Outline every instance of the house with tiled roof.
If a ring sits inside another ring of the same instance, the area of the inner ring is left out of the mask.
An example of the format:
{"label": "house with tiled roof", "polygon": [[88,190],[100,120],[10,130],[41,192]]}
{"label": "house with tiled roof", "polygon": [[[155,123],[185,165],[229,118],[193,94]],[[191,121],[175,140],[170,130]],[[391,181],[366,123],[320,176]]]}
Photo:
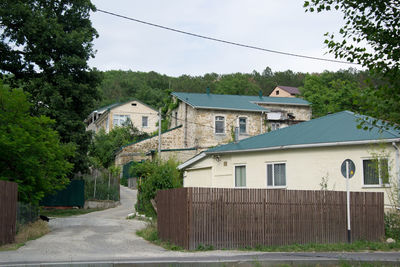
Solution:
{"label": "house with tiled roof", "polygon": [[[354,176],[349,180],[350,191],[385,192],[385,205],[395,205],[390,196],[397,196],[395,190],[400,183],[399,179],[400,161],[399,157],[400,141],[400,130],[393,127],[381,127],[380,122],[376,125],[372,123],[372,119],[347,111],[343,111],[245,139],[208,149],[183,163],[178,168],[184,170],[184,187],[254,188],[308,190],[346,190],[346,181],[342,173],[341,165],[346,159],[350,159],[354,164],[355,169]],[[357,127],[362,120],[369,131]]]}
{"label": "house with tiled roof", "polygon": [[[173,92],[171,96],[176,106],[169,114],[169,131],[161,135],[161,158],[165,159],[172,156],[183,162],[200,152],[215,146],[231,142],[235,137],[235,131],[238,140],[240,140],[263,133],[311,119],[311,110],[310,103],[302,99],[296,98],[276,98],[261,96],[221,95],[208,93],[193,93]],[[133,159],[138,160],[147,158],[158,150],[158,136],[124,147],[116,154],[116,165],[123,165]]]}
{"label": "house with tiled roof", "polygon": [[173,92],[172,96],[178,104],[177,108],[172,110],[170,123],[171,127],[179,125],[183,126],[184,137],[183,138],[185,147],[196,147],[203,149],[232,141],[234,135],[237,128],[237,136],[239,140],[297,123],[309,120],[311,119],[311,108],[310,103],[305,100],[299,98],[277,97],[268,97],[260,95],[256,96],[232,95],[221,95],[208,93],[193,93]]}
{"label": "house with tiled roof", "polygon": [[152,133],[158,129],[157,123],[158,121],[158,111],[151,107],[137,100],[131,100],[131,101],[115,103],[95,110],[85,119],[86,129],[91,130],[97,133],[102,127],[107,134],[110,131],[116,126],[120,126],[128,120],[130,120],[139,131],[148,133]]}
{"label": "house with tiled roof", "polygon": [[270,94],[269,96],[272,97],[295,97],[301,94],[298,88],[297,87],[283,86],[278,85],[275,88]]}

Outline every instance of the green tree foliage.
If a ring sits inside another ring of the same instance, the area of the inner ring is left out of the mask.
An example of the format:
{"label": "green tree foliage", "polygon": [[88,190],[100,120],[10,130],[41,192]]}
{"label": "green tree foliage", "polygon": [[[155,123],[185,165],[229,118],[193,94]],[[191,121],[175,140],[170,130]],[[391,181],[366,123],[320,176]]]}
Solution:
{"label": "green tree foliage", "polygon": [[303,98],[312,103],[312,111],[314,119],[328,114],[338,112],[344,110],[349,110],[355,112],[359,112],[359,108],[354,102],[361,90],[360,85],[357,79],[358,74],[354,71],[348,71],[330,72],[326,71],[320,74],[307,74],[305,78],[304,87],[300,87],[301,94]]}
{"label": "green tree foliage", "polygon": [[400,49],[399,45],[400,23],[400,4],[398,0],[383,0],[379,1],[359,0],[311,0],[304,3],[306,11],[315,12],[327,11],[335,9],[342,12],[345,24],[339,31],[341,38],[337,39],[338,37],[333,34],[327,33],[325,42],[328,46],[329,52],[333,53],[336,57],[360,64],[368,69],[372,78],[377,79],[378,83],[369,82],[369,86],[362,91],[356,103],[359,105],[362,113],[378,118],[396,123],[400,123],[400,98],[399,90],[400,86]]}
{"label": "green tree foliage", "polygon": [[30,105],[27,100],[27,96],[23,91],[18,89],[10,90],[6,88],[0,83],[0,179],[16,182],[18,184],[19,198],[20,201],[36,204],[47,194],[56,192],[55,190],[63,189],[69,182],[67,175],[69,171],[73,168],[72,164],[68,162],[66,158],[73,155],[74,151],[74,145],[60,143],[58,132],[52,129],[54,121],[49,118],[44,116],[36,117],[30,115]]}
{"label": "green tree foliage", "polygon": [[178,163],[177,161],[171,159],[165,162],[158,160],[151,162],[152,161],[147,161],[143,163],[134,165],[134,170],[140,179],[138,186],[138,197],[135,209],[140,212],[148,216],[154,217],[155,213],[150,200],[154,199],[158,190],[175,188],[182,187],[182,176],[181,172],[177,169]]}
{"label": "green tree foliage", "polygon": [[258,85],[254,80],[251,74],[234,73],[236,74],[232,74],[222,75],[217,83],[216,82],[214,93],[219,94],[242,95],[257,95],[261,89]]}
{"label": "green tree foliage", "polygon": [[213,94],[232,94],[257,95],[261,89],[264,96],[269,95],[272,90],[278,85],[282,85],[298,87],[303,85],[304,81],[305,73],[296,73],[289,70],[281,72],[273,72],[268,66],[261,74],[255,71],[251,73],[239,73],[220,75],[216,73],[209,73],[202,76],[196,76],[184,75],[177,77],[171,77],[153,72],[146,73],[144,72],[122,71],[107,71],[103,73],[104,80],[98,88],[103,98],[96,103],[97,107],[105,106],[117,102],[123,102],[135,98],[155,108],[164,107],[170,103],[165,99],[170,97],[170,92],[175,91],[180,92],[201,93],[205,93],[207,86]]}
{"label": "green tree foliage", "polygon": [[148,134],[141,132],[136,128],[132,124],[129,120],[123,126],[119,127],[114,127],[108,134],[102,129],[95,135],[90,145],[89,150],[89,154],[92,158],[92,162],[101,166],[105,168],[108,168],[113,165],[115,157],[115,153],[123,146],[129,143],[138,141],[144,138],[148,137]]}
{"label": "green tree foliage", "polygon": [[77,146],[76,154],[69,160],[74,164],[74,172],[87,170],[87,151],[91,136],[85,129],[83,121],[93,108],[94,100],[98,98],[97,86],[100,81],[100,73],[89,68],[87,64],[88,59],[94,56],[92,42],[97,35],[96,31],[92,26],[89,18],[90,12],[96,10],[89,0],[81,0],[77,1],[67,0],[62,1],[38,0],[2,0],[0,4],[0,69],[3,73],[12,74],[7,76],[11,87],[20,87],[30,93],[31,112],[36,115],[45,115],[55,120],[54,128],[58,131],[62,142],[67,143],[74,142]]}

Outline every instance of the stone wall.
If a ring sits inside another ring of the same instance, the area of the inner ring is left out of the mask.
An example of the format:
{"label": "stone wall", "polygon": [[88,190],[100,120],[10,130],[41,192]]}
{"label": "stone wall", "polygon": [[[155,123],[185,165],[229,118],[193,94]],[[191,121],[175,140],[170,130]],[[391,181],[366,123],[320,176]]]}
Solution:
{"label": "stone wall", "polygon": [[[158,136],[153,136],[153,137],[134,143],[128,145],[122,148],[116,155],[115,164],[120,166],[125,164],[131,161],[139,161],[145,159],[150,159],[150,155],[145,155],[152,150],[158,150]],[[161,139],[162,149],[173,149],[182,148],[183,140],[183,126],[179,126],[161,134]]]}

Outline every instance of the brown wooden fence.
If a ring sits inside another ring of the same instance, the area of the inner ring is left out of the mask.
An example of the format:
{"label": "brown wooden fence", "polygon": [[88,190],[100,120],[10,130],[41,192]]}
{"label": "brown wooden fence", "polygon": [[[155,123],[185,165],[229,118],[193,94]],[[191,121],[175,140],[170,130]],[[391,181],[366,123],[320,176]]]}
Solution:
{"label": "brown wooden fence", "polygon": [[17,205],[18,195],[18,187],[16,183],[12,182],[4,181],[0,180],[0,245],[11,243],[13,242],[15,237],[16,231]]}
{"label": "brown wooden fence", "polygon": [[[159,191],[156,198],[157,206],[158,229],[160,238],[188,249],[195,249],[200,245],[210,245],[216,248],[239,248],[249,246],[253,247],[259,245],[280,245],[314,243],[328,243],[347,242],[346,192],[332,191],[277,190],[263,189],[233,189],[211,188],[179,188]],[[384,193],[367,192],[351,192],[351,234],[352,240],[380,240],[384,235]]]}

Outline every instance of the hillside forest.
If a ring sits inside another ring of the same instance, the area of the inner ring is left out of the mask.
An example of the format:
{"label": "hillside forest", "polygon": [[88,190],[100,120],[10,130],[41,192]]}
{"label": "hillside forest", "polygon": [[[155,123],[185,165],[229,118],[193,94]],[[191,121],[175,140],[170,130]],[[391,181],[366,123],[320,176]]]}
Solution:
{"label": "hillside forest", "polygon": [[202,76],[194,76],[184,75],[177,77],[172,77],[154,72],[141,72],[114,70],[103,72],[103,80],[99,87],[101,98],[95,105],[99,108],[117,102],[123,102],[132,99],[137,99],[155,108],[164,107],[163,111],[167,112],[167,106],[170,100],[170,93],[174,91],[179,92],[205,93],[207,86],[212,94],[258,95],[261,89],[264,96],[268,96],[273,89],[278,85],[298,87],[301,91],[301,97],[312,103],[314,118],[342,110],[361,111],[359,105],[363,88],[367,86],[366,82],[371,80],[367,72],[353,69],[341,70],[334,72],[326,71],[322,73],[311,73],[294,72],[290,70],[274,72],[267,66],[262,73],[255,71],[251,73],[240,73],[226,74],[208,73]]}

